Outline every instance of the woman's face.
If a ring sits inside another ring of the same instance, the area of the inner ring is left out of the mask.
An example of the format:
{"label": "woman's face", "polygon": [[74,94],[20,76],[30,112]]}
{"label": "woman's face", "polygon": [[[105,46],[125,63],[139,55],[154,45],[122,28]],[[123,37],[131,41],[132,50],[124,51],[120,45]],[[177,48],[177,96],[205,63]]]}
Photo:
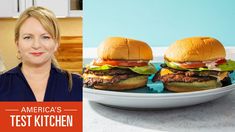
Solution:
{"label": "woman's face", "polygon": [[19,38],[17,42],[17,45],[22,62],[26,64],[35,65],[42,65],[48,63],[50,63],[53,55],[56,50],[57,50],[58,44],[52,37],[44,28],[38,20],[32,17],[31,17],[27,19],[22,25],[19,32]]}

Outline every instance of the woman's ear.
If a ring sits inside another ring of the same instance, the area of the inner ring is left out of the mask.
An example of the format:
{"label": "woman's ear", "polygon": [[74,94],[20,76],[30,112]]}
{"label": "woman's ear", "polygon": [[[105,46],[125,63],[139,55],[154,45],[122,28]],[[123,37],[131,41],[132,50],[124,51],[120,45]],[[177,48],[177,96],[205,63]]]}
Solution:
{"label": "woman's ear", "polygon": [[18,41],[15,41],[15,43],[17,47],[17,52],[16,56],[18,60],[21,60],[21,57],[19,47]]}
{"label": "woman's ear", "polygon": [[19,45],[18,41],[15,41],[15,43],[18,49],[19,49]]}
{"label": "woman's ear", "polygon": [[58,42],[56,42],[56,44],[54,48],[54,52],[56,52],[59,46]]}

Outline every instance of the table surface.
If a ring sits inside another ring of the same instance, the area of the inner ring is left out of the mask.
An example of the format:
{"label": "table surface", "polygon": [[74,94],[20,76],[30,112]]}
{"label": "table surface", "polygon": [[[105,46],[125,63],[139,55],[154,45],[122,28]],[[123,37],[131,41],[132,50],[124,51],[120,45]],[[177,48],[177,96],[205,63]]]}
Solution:
{"label": "table surface", "polygon": [[180,132],[202,131],[219,132],[235,132],[235,91],[228,95],[218,99],[211,102],[206,103],[193,106],[173,109],[163,109],[143,111],[126,110],[122,109],[114,108],[95,103],[96,102],[90,102],[86,99],[84,99],[83,104],[83,126],[84,132],[163,132],[161,131],[175,132],[179,131]]}

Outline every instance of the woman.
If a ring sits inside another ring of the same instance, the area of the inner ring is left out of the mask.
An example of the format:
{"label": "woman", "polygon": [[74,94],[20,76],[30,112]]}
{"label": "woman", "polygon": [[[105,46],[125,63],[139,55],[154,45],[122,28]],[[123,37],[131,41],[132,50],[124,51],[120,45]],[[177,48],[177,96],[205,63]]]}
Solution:
{"label": "woman", "polygon": [[54,14],[49,10],[42,7],[30,7],[21,14],[16,24],[15,33],[15,42],[17,46],[19,55],[18,57],[22,62],[16,67],[5,73],[0,76],[0,101],[36,101],[40,102],[45,101],[82,101],[82,78],[78,75],[72,74],[67,71],[60,69],[57,64],[55,59],[54,54],[57,50],[59,46],[60,40],[60,33],[57,21]]}

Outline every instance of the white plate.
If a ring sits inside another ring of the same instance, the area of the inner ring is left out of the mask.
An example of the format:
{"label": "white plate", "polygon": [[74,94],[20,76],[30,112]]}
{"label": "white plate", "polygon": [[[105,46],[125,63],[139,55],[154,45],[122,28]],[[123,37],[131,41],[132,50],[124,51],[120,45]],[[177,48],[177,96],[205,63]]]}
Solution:
{"label": "white plate", "polygon": [[[177,93],[170,92],[162,93],[151,93],[146,90],[146,87],[135,90],[123,91],[122,92],[118,91],[98,90],[84,87],[83,89],[84,97],[88,99],[88,100],[107,105],[117,107],[145,109],[166,108],[170,108],[186,106],[198,104],[210,101],[226,95],[235,89],[235,85],[234,81],[235,79],[235,75],[234,72],[232,77],[231,75],[231,79],[233,83],[234,84],[224,87],[200,91],[193,92]],[[158,69],[159,67],[158,63],[154,64]]]}
{"label": "white plate", "polygon": [[84,88],[84,97],[91,101],[92,101],[103,104],[116,107],[133,108],[138,108],[142,109],[145,108],[149,109],[156,108],[169,108],[186,106],[193,105],[206,102],[211,101],[218,98],[228,94],[229,93],[233,90],[235,89],[235,84],[228,86],[220,88],[213,89],[201,91],[192,92],[180,93],[133,93],[119,92],[113,91],[99,90],[87,88]]}

